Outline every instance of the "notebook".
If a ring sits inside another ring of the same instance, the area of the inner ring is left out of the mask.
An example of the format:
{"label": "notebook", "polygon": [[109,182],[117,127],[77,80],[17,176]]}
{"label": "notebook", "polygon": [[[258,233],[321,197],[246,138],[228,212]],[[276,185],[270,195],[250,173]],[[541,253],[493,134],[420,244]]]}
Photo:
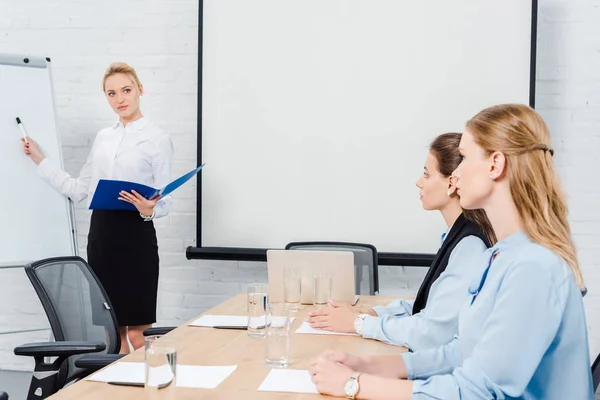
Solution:
{"label": "notebook", "polygon": [[147,199],[151,199],[158,195],[166,196],[181,186],[198,173],[203,168],[204,164],[183,175],[162,188],[158,189],[145,185],[137,183],[125,181],[101,179],[98,183],[94,195],[90,204],[89,209],[110,210],[136,210],[135,206],[125,201],[119,200],[119,193],[122,191],[130,192],[134,190]]}

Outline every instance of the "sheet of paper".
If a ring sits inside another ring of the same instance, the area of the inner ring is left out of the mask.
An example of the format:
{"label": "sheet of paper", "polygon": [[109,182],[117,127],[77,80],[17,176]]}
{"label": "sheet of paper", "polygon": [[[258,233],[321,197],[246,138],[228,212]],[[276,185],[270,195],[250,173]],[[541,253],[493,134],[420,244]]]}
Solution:
{"label": "sheet of paper", "polygon": [[259,387],[258,391],[284,392],[299,393],[318,394],[315,384],[311,380],[310,374],[308,370],[280,369],[272,369]]}
{"label": "sheet of paper", "polygon": [[[190,326],[203,327],[226,326],[238,326],[243,327],[247,326],[248,320],[247,316],[214,315],[213,315],[204,315],[188,325]],[[261,317],[253,317],[251,322],[256,326],[264,326],[265,322],[265,315]],[[272,323],[276,326],[283,326],[286,317],[274,317]],[[295,317],[290,317],[290,324],[294,321]]]}
{"label": "sheet of paper", "polygon": [[145,383],[145,367],[143,362],[117,362],[100,371],[85,378],[87,380],[106,382],[122,382]]}
{"label": "sheet of paper", "polygon": [[[272,317],[270,321],[272,327],[283,327],[285,323],[286,319],[285,317],[275,316],[277,317]],[[290,320],[289,323],[291,325],[295,319],[295,317],[290,317],[289,320]]]}
{"label": "sheet of paper", "polygon": [[177,372],[176,386],[180,387],[213,389],[219,386],[230,374],[234,372],[237,367],[236,365],[230,366],[198,366],[178,365]]}
{"label": "sheet of paper", "polygon": [[189,326],[205,327],[224,326],[247,326],[248,320],[247,316],[216,315],[215,315],[205,315],[192,322]]}
{"label": "sheet of paper", "polygon": [[295,333],[302,334],[308,334],[331,335],[340,335],[359,336],[355,333],[334,332],[320,329],[312,328],[308,322],[304,321],[302,325],[297,329]]}
{"label": "sheet of paper", "polygon": [[[200,366],[178,365],[177,370],[176,386],[181,387],[214,389],[222,383],[237,367],[236,365],[230,366]],[[118,362],[86,378],[87,380],[105,382],[121,382],[144,383],[145,379],[145,367],[144,363],[134,362]],[[157,371],[155,384],[167,383],[171,378],[170,368],[166,364]]]}

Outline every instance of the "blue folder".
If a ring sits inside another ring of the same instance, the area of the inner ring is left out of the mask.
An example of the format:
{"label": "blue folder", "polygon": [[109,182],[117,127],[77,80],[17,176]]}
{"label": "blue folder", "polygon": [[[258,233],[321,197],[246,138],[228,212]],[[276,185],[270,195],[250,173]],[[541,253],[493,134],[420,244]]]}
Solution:
{"label": "blue folder", "polygon": [[142,184],[126,181],[101,179],[99,181],[92,200],[88,209],[109,210],[136,210],[135,206],[125,201],[117,199],[121,196],[118,194],[122,191],[130,192],[134,190],[145,198],[150,199],[158,195],[164,197],[171,193],[182,185],[195,175],[203,168],[204,164],[178,178],[162,188],[158,189]]}

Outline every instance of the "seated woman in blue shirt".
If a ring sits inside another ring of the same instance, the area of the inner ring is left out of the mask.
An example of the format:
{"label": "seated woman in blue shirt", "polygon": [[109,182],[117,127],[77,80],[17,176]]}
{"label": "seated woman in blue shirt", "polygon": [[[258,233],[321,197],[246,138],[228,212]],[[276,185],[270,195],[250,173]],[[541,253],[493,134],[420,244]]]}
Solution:
{"label": "seated woman in blue shirt", "polygon": [[480,258],[482,272],[468,288],[470,296],[460,310],[458,336],[443,347],[399,355],[357,357],[346,353],[329,351],[314,360],[310,368],[312,378],[321,393],[365,399],[504,399],[593,399],[593,395],[587,333],[582,297],[584,283],[570,234],[565,199],[553,164],[549,130],[543,120],[532,108],[522,105],[499,105],[481,111],[467,123],[460,146],[463,159],[455,174],[462,207],[466,209],[485,209],[499,241]]}
{"label": "seated woman in blue shirt", "polygon": [[491,226],[483,210],[468,210],[463,212],[451,174],[462,160],[458,149],[461,133],[447,133],[439,136],[432,142],[425,163],[423,174],[416,183],[424,209],[440,211],[448,227],[448,231],[443,236],[442,243],[417,294],[414,302],[399,300],[385,307],[375,307],[371,309],[361,309],[340,303],[333,303],[332,307],[310,314],[309,319],[311,327],[340,332],[356,332],[366,338],[374,339],[407,347],[414,351],[440,346],[451,341],[457,331],[459,309],[468,296],[467,287],[481,268],[477,261],[477,255],[482,254],[496,240]]}

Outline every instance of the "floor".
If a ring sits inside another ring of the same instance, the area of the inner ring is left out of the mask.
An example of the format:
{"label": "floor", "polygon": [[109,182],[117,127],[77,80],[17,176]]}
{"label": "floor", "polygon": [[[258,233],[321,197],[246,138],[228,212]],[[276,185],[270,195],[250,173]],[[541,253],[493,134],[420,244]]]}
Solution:
{"label": "floor", "polygon": [[9,396],[9,400],[26,400],[28,390],[31,379],[31,372],[10,371],[0,370],[0,390],[6,392]]}

